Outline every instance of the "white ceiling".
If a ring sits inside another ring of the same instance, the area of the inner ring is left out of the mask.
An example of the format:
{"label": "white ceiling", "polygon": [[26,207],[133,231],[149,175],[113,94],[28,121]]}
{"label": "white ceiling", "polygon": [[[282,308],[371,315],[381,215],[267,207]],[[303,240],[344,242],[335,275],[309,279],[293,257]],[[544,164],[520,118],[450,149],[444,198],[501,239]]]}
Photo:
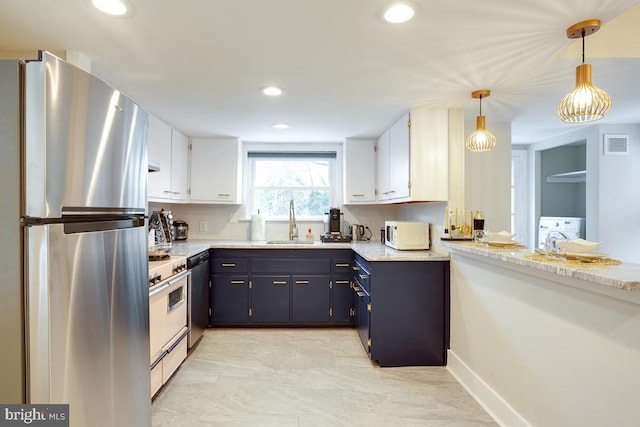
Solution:
{"label": "white ceiling", "polygon": [[[580,43],[566,38],[565,29],[576,22],[595,18],[603,21],[602,30],[586,39],[586,61],[593,64],[593,83],[611,93],[614,107],[601,123],[640,123],[640,44],[636,26],[640,19],[640,0],[413,0],[417,10],[414,19],[404,24],[385,24],[379,17],[389,0],[130,0],[135,9],[129,17],[114,18],[93,11],[89,0],[22,0],[0,0],[0,51],[31,52],[40,49],[56,52],[77,51],[91,59],[92,71],[138,101],[144,108],[190,136],[229,135],[252,141],[339,141],[346,137],[377,136],[408,108],[424,105],[453,108],[463,107],[468,121],[478,115],[478,101],[469,97],[472,90],[488,88],[493,94],[482,102],[489,130],[495,121],[512,121],[513,143],[530,143],[583,126],[563,124],[555,114],[557,103],[575,84],[575,66],[580,63]],[[263,97],[257,90],[270,83],[286,87],[286,95],[276,99]],[[293,125],[289,130],[273,130],[270,125],[281,121]]]}

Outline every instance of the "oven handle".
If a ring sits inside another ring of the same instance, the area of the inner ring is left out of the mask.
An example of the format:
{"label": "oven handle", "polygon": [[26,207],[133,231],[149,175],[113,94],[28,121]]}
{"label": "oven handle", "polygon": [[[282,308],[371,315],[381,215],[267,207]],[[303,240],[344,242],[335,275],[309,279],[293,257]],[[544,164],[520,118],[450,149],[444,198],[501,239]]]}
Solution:
{"label": "oven handle", "polygon": [[191,272],[187,270],[177,275],[172,277],[167,283],[169,286],[183,279],[187,276],[191,275]]}
{"label": "oven handle", "polygon": [[168,282],[166,283],[161,285],[149,292],[149,297],[150,297],[169,287],[170,283]]}

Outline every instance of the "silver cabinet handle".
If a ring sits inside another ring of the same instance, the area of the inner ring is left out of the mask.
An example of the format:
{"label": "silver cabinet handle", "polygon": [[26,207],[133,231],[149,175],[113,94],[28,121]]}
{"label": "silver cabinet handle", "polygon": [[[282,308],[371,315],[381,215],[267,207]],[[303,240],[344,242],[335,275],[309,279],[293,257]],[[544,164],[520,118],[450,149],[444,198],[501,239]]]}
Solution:
{"label": "silver cabinet handle", "polygon": [[234,267],[237,265],[234,263],[223,263],[222,262],[221,267]]}
{"label": "silver cabinet handle", "polygon": [[309,281],[307,280],[296,280],[295,283],[301,285],[305,284],[309,284]]}
{"label": "silver cabinet handle", "polygon": [[361,274],[357,275],[359,276],[361,280],[365,280],[369,277],[366,275]]}
{"label": "silver cabinet handle", "polygon": [[286,285],[287,283],[287,281],[273,281],[272,284],[275,285]]}
{"label": "silver cabinet handle", "polygon": [[230,283],[232,285],[242,285],[246,282],[243,280],[231,280]]}
{"label": "silver cabinet handle", "polygon": [[217,196],[220,197],[228,197],[231,195],[227,193],[218,193]]}
{"label": "silver cabinet handle", "polygon": [[336,284],[348,285],[350,282],[351,281],[345,280],[336,280]]}
{"label": "silver cabinet handle", "polygon": [[350,265],[351,264],[338,263],[334,265],[337,267],[349,267]]}

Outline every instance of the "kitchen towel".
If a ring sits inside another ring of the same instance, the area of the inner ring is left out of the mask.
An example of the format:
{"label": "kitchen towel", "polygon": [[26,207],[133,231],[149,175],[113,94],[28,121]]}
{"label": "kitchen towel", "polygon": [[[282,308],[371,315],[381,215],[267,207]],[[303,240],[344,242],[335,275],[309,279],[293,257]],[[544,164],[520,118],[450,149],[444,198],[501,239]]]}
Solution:
{"label": "kitchen towel", "polygon": [[262,241],[266,240],[265,233],[265,221],[263,216],[261,216],[258,210],[258,214],[252,215],[251,220],[251,241]]}

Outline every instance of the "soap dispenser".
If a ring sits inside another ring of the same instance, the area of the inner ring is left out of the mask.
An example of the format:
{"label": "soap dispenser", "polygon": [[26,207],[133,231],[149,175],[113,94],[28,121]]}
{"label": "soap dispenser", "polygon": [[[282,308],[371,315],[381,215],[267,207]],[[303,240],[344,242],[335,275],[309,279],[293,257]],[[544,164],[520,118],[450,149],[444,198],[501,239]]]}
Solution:
{"label": "soap dispenser", "polygon": [[309,241],[313,241],[314,239],[314,235],[311,228],[309,228],[307,233],[306,236],[306,240]]}

